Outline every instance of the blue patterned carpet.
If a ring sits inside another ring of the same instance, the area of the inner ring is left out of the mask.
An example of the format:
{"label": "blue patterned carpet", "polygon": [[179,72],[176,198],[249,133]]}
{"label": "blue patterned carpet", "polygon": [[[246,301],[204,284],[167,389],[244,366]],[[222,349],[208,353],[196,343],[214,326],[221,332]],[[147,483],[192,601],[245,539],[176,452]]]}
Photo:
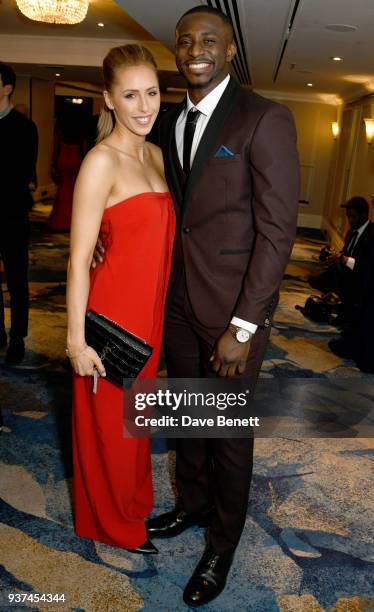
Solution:
{"label": "blue patterned carpet", "polygon": [[[160,553],[156,558],[142,558],[109,546],[76,537],[73,530],[70,491],[72,474],[70,449],[70,375],[64,357],[66,319],[64,301],[68,237],[63,234],[47,234],[44,226],[49,207],[39,203],[33,215],[33,239],[31,251],[31,321],[26,360],[20,368],[6,369],[0,354],[0,399],[5,425],[0,441],[0,583],[2,590],[0,610],[73,610],[77,612],[174,612],[187,609],[182,600],[183,589],[204,548],[204,533],[194,528],[174,540],[158,541]],[[202,609],[217,612],[237,610],[255,612],[374,612],[373,477],[374,445],[371,439],[302,439],[284,437],[256,440],[254,474],[246,525],[226,589],[220,597]],[[357,379],[358,388],[367,378],[349,361],[343,361],[329,352],[327,342],[335,333],[335,328],[310,323],[293,306],[304,303],[309,292],[305,277],[315,265],[321,242],[306,233],[297,240],[283,284],[282,295],[262,373],[263,377],[312,377]],[[167,449],[164,440],[153,440],[155,513],[172,508],[174,451]],[[19,603],[12,607],[5,595],[12,593],[65,593],[65,603]]]}

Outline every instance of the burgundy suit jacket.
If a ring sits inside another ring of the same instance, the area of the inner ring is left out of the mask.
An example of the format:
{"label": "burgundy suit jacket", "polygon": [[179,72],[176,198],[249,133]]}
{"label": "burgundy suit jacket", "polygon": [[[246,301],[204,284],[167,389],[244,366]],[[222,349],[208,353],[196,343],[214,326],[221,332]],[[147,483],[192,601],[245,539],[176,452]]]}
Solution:
{"label": "burgundy suit jacket", "polygon": [[[187,182],[179,162],[175,139],[175,124],[184,104],[165,114],[161,122],[160,134],[165,163],[166,176],[174,201],[178,224],[175,238],[172,271],[169,290],[172,294],[174,281],[180,274],[184,265],[187,290],[195,316],[206,328],[226,327],[234,315],[261,326],[268,326],[278,300],[278,291],[294,240],[298,208],[299,184],[299,169],[294,122],[288,109],[240,87],[232,77],[209,122],[201,140]],[[223,144],[235,155],[227,157],[214,156]]]}

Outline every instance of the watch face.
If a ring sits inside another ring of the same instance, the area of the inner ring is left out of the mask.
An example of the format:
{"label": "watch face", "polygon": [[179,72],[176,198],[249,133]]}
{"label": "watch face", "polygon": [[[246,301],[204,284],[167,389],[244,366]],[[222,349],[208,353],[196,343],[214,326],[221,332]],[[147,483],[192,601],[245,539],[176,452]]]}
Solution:
{"label": "watch face", "polygon": [[239,342],[243,343],[248,341],[250,336],[250,334],[247,330],[241,329],[236,332],[236,338]]}

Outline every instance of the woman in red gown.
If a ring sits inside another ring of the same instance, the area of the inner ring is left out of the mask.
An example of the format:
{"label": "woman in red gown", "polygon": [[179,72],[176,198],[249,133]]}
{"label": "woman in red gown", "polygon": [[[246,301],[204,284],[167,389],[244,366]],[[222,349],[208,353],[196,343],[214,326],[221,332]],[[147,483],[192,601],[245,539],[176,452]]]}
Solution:
{"label": "woman in red gown", "polygon": [[[126,45],[111,50],[104,61],[105,100],[107,105],[99,121],[99,143],[86,156],[77,180],[74,197],[67,297],[68,309],[68,353],[74,370],[73,383],[73,435],[75,528],[78,535],[142,553],[154,553],[158,551],[147,538],[144,522],[152,507],[150,444],[148,439],[125,439],[123,433],[123,390],[105,380],[104,366],[94,349],[86,345],[84,334],[84,318],[86,310],[90,308],[105,315],[148,342],[155,350],[139,376],[156,377],[162,337],[163,312],[168,281],[175,222],[172,202],[164,177],[161,150],[145,140],[159,111],[160,99],[155,61],[149,51],[137,45]],[[91,260],[99,233],[105,248],[105,260],[90,271]],[[95,395],[92,382],[94,367],[101,374]]]}
{"label": "woman in red gown", "polygon": [[54,154],[54,161],[51,173],[57,185],[56,199],[50,216],[48,222],[48,229],[52,231],[70,231],[74,186],[86,148],[80,126],[76,118],[71,114],[62,122],[60,128],[57,130]]}

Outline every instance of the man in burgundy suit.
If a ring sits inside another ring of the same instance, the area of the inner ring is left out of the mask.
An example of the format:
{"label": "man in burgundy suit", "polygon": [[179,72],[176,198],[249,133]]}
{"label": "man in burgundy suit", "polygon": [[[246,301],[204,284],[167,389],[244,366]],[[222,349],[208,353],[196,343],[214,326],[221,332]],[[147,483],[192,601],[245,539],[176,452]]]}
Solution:
{"label": "man in burgundy suit", "polygon": [[[188,94],[182,105],[164,116],[161,125],[161,137],[167,180],[173,195],[178,222],[166,314],[164,345],[169,376],[183,378],[244,375],[252,378],[259,373],[268,340],[272,315],[277,304],[279,287],[289,258],[295,233],[298,204],[299,170],[294,123],[288,109],[241,88],[229,74],[229,67],[236,50],[231,22],[222,12],[206,6],[198,6],[183,15],[176,27],[176,58],[178,67],[188,83]],[[177,439],[176,475],[179,498],[176,509],[148,521],[149,537],[172,537],[192,526],[209,526],[207,548],[184,592],[184,601],[190,606],[199,606],[213,599],[223,590],[229,569],[245,523],[252,469],[253,441],[250,437],[243,439]]]}

